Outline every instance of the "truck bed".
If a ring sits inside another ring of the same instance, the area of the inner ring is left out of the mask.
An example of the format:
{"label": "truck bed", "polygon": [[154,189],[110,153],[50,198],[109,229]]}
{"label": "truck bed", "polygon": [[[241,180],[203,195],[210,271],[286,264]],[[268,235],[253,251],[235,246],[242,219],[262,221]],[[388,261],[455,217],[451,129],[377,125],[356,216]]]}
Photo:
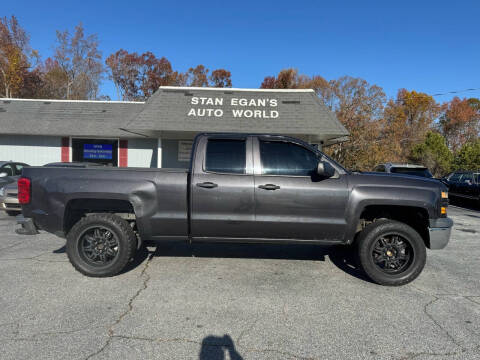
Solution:
{"label": "truck bed", "polygon": [[[154,239],[158,236],[175,237],[186,237],[188,233],[188,190],[187,186],[189,171],[184,169],[118,168],[67,168],[30,167],[24,168],[22,176],[31,179],[32,203],[23,206],[23,214],[27,217],[34,217],[36,225],[40,228],[62,237],[65,236],[64,228],[76,218],[65,218],[66,210],[87,209],[93,213],[100,207],[104,209],[110,206],[118,212],[119,207],[126,213],[130,212],[135,213],[138,228],[142,237]],[[75,214],[75,211],[68,211],[69,214]],[[92,199],[91,204],[88,199]]]}

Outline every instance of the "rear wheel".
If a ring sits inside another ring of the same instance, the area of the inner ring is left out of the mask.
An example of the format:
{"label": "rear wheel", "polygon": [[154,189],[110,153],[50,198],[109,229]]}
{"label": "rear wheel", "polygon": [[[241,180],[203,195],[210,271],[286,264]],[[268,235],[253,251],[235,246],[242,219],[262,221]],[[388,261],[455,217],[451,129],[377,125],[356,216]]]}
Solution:
{"label": "rear wheel", "polygon": [[358,252],[360,265],[369,278],[380,285],[398,286],[406,284],[412,281],[419,276],[425,265],[426,261],[426,250],[425,245],[420,235],[411,227],[403,223],[391,220],[379,220],[367,226],[360,234],[358,240]]}
{"label": "rear wheel", "polygon": [[70,261],[76,270],[87,276],[96,277],[106,277],[115,275],[122,271],[133,256],[135,252],[137,243],[135,234],[127,222],[118,216],[110,214],[97,214],[84,217],[73,226],[67,236],[67,254]]}

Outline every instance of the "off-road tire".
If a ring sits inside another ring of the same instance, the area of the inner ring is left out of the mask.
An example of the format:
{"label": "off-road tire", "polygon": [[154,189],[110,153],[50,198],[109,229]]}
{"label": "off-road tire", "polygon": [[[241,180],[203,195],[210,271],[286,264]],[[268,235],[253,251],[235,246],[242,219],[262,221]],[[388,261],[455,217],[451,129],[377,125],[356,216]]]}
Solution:
{"label": "off-road tire", "polygon": [[[94,277],[108,277],[116,275],[122,271],[128,263],[134,256],[137,245],[137,240],[134,232],[127,222],[118,216],[110,214],[95,214],[84,217],[75,224],[68,233],[67,238],[66,250],[69,260],[76,270],[87,276]],[[118,242],[118,253],[111,263],[103,266],[93,266],[82,257],[80,248],[82,239],[82,235],[86,230],[98,226],[104,229],[108,229],[116,238]]]}
{"label": "off-road tire", "polygon": [[[380,220],[368,225],[360,234],[356,242],[359,265],[368,277],[374,282],[381,285],[394,286],[399,286],[407,284],[417,278],[425,266],[426,260],[426,249],[425,244],[418,232],[408,225],[401,222],[390,220]],[[408,241],[410,247],[410,251],[413,256],[410,261],[409,265],[400,273],[390,274],[379,268],[376,263],[372,254],[376,243],[384,236],[390,236],[397,235]]]}

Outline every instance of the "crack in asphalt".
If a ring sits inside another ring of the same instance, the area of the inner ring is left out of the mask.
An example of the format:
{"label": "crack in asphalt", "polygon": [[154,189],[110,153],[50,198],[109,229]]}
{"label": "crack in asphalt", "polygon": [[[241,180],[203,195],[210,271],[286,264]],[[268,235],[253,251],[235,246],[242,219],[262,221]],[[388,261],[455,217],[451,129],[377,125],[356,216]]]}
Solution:
{"label": "crack in asphalt", "polygon": [[[470,298],[477,296],[454,294],[432,294],[426,291],[415,286],[411,285],[411,287],[424,294],[434,298],[430,301],[424,305],[423,311],[428,318],[439,328],[444,332],[447,336],[460,350],[459,352],[433,353],[411,353],[415,356],[409,356],[404,359],[412,359],[415,357],[423,355],[440,356],[458,355],[470,350],[460,344],[452,334],[429,313],[428,308],[443,297],[451,296],[460,297],[468,300],[476,304],[480,304]],[[467,329],[470,333],[477,336],[478,334],[474,332],[469,329]],[[480,346],[476,347],[480,349]]]}
{"label": "crack in asphalt", "polygon": [[50,251],[46,251],[32,257],[28,257],[12,258],[0,258],[0,261],[9,261],[26,260],[37,260],[38,262],[37,258],[46,254],[52,253]]}
{"label": "crack in asphalt", "polygon": [[[480,305],[480,300],[480,296],[463,296],[463,297],[472,302],[476,304],[476,305]],[[477,301],[478,300],[474,300],[478,298],[479,300]]]}
{"label": "crack in asphalt", "polygon": [[466,349],[460,344],[458,342],[453,335],[451,335],[449,331],[441,324],[428,312],[428,308],[436,302],[442,298],[439,297],[431,294],[429,295],[435,298],[429,302],[424,306],[423,311],[431,320],[437,327],[441,329],[454,344],[458,347],[464,351],[466,351]]}
{"label": "crack in asphalt", "polygon": [[459,352],[455,352],[435,353],[426,352],[412,353],[408,353],[404,356],[397,358],[399,360],[409,360],[414,359],[420,356],[434,356],[432,357],[439,356],[455,356],[463,353],[465,352],[461,351]]}
{"label": "crack in asphalt", "polygon": [[16,243],[12,245],[0,248],[0,251],[12,248],[22,244],[24,244],[24,242],[19,242],[17,243]]}
{"label": "crack in asphalt", "polygon": [[[52,252],[50,251],[46,251],[32,257],[28,257],[8,258],[0,258],[0,261],[12,261],[27,260],[31,260],[39,262],[52,263],[56,263],[63,262],[65,263],[70,261],[66,260],[44,260],[38,259],[42,256],[48,254],[52,254]],[[7,249],[21,244],[23,243],[19,243],[8,247],[2,248],[0,250]]]}
{"label": "crack in asphalt", "polygon": [[238,337],[236,341],[238,347],[242,346],[241,345],[241,340],[243,339],[244,335],[251,331],[253,331],[252,330],[259,320],[258,316],[257,319],[249,326],[243,330],[241,332]]}
{"label": "crack in asphalt", "polygon": [[[298,355],[288,352],[280,350],[274,349],[262,349],[250,348],[243,346],[237,341],[237,346],[232,346],[231,343],[205,343],[198,341],[186,338],[153,338],[137,336],[116,335],[112,335],[111,338],[114,339],[123,339],[139,341],[144,341],[154,343],[166,343],[171,342],[186,343],[190,343],[208,347],[221,347],[233,349],[242,349],[242,351],[246,353],[250,352],[265,353],[275,353],[283,356],[283,357],[287,356],[293,359],[306,360],[317,360],[320,358],[310,357],[306,357]],[[248,331],[247,328],[244,332]],[[251,325],[249,328],[253,327]]]}
{"label": "crack in asphalt", "polygon": [[[101,325],[91,327],[92,324],[89,324],[89,325],[79,329],[70,330],[58,331],[48,331],[36,333],[30,336],[26,337],[20,337],[10,338],[0,339],[0,342],[7,341],[36,341],[40,340],[38,338],[43,336],[54,335],[60,335],[71,334],[83,331],[90,330],[102,327]],[[19,323],[18,326],[16,327],[19,327]]]}
{"label": "crack in asphalt", "polygon": [[249,348],[245,348],[245,352],[268,353],[274,353],[280,355],[284,358],[287,356],[290,358],[294,359],[305,360],[318,360],[322,358],[312,357],[306,357],[288,352],[275,349],[261,349]]}
{"label": "crack in asphalt", "polygon": [[140,277],[144,277],[142,285],[133,296],[129,299],[128,306],[127,310],[122,313],[115,321],[114,323],[109,326],[107,333],[108,337],[104,345],[100,349],[95,352],[88,355],[85,359],[86,360],[90,359],[98,355],[104,351],[110,344],[112,340],[115,336],[114,335],[114,327],[118,325],[123,319],[126,316],[133,310],[133,303],[143,291],[147,289],[149,280],[151,278],[147,271],[153,256],[152,252],[148,257],[144,267],[140,273]]}

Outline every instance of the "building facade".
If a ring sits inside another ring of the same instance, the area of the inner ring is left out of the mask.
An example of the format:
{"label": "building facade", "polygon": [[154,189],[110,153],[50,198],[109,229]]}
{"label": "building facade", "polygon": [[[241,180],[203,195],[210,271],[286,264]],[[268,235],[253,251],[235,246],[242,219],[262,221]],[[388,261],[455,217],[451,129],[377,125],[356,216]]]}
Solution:
{"label": "building facade", "polygon": [[321,146],[329,145],[346,139],[348,132],[318,98],[313,90],[290,90],[211,88],[162,87],[145,102],[44,100],[16,99],[0,99],[0,160],[12,160],[38,166],[53,162],[85,161],[123,167],[163,167],[188,168],[191,145],[196,134],[203,132],[231,132],[280,134],[294,136]]}

